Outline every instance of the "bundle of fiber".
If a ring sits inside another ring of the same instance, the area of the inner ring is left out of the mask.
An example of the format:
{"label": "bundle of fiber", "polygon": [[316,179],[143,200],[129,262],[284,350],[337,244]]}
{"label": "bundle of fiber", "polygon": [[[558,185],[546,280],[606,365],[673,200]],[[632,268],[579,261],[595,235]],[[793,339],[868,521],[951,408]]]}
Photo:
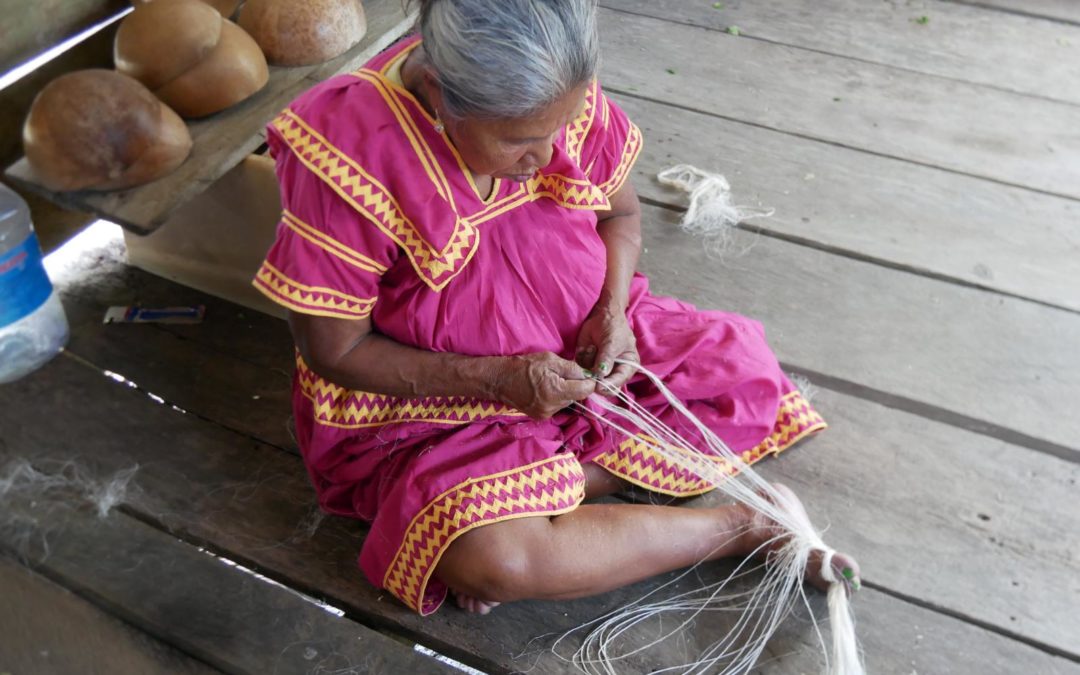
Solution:
{"label": "bundle of fiber", "polygon": [[[594,393],[587,404],[574,404],[577,409],[624,435],[646,443],[669,463],[705,480],[721,495],[747,506],[775,525],[776,534],[761,549],[769,553],[762,582],[748,591],[732,591],[734,583],[747,575],[745,562],[721,581],[665,599],[660,597],[660,589],[568,633],[554,645],[557,655],[562,640],[582,629],[592,629],[568,660],[584,672],[611,675],[623,671],[623,662],[666,640],[674,638],[704,612],[719,611],[738,614],[733,626],[690,662],[666,665],[651,672],[706,673],[750,673],[773,634],[799,601],[807,602],[802,580],[809,564],[820,565],[820,574],[828,586],[827,599],[832,637],[831,650],[822,642],[828,675],[864,675],[865,671],[856,637],[849,597],[853,584],[833,568],[834,550],[828,546],[790,492],[766,481],[685,406],[655,374],[636,363],[618,360],[646,377],[680,416],[679,428],[696,432],[701,440],[696,445],[620,390],[608,387],[615,400]],[[651,621],[658,622],[657,636],[643,639],[631,631]]]}

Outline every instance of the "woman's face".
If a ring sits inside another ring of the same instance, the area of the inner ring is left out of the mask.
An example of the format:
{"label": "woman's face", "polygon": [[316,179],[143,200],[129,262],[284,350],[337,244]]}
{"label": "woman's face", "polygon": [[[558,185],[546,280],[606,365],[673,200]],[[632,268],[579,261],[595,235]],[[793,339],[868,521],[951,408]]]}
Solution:
{"label": "woman's face", "polygon": [[508,179],[523,182],[548,164],[552,157],[554,143],[561,130],[582,112],[588,84],[584,84],[557,100],[545,110],[526,118],[485,120],[470,118],[445,122],[447,133],[470,170],[477,175]]}

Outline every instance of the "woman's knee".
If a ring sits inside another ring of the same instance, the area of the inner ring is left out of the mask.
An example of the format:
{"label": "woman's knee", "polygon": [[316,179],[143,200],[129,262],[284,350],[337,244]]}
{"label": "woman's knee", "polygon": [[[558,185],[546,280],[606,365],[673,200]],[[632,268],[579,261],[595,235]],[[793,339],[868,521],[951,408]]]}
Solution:
{"label": "woman's knee", "polygon": [[538,516],[500,522],[478,528],[463,535],[449,545],[438,564],[436,575],[450,587],[488,602],[506,602],[530,598],[536,594],[537,583],[543,579],[541,554],[542,546],[536,546],[545,539],[551,526],[548,517]]}

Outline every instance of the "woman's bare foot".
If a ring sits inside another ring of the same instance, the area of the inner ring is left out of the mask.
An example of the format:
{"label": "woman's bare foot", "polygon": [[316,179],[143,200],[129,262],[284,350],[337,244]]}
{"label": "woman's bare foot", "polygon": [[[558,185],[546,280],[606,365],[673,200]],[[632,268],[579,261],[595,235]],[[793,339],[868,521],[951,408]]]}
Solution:
{"label": "woman's bare foot", "polygon": [[[764,514],[746,507],[748,514],[748,526],[745,536],[747,552],[766,556],[771,552],[781,547],[785,543],[784,530]],[[835,552],[830,563],[835,578],[845,580],[849,591],[858,591],[861,583],[858,563],[854,558],[846,554]],[[827,591],[830,585],[822,574],[822,565],[826,552],[816,549],[810,555],[805,574],[806,581],[820,590]],[[782,496],[783,506],[807,519],[804,505],[792,490],[783,484],[773,483],[772,487]]]}
{"label": "woman's bare foot", "polygon": [[483,615],[487,614],[494,608],[501,603],[482,601],[466,594],[451,590],[459,607],[468,612]]}

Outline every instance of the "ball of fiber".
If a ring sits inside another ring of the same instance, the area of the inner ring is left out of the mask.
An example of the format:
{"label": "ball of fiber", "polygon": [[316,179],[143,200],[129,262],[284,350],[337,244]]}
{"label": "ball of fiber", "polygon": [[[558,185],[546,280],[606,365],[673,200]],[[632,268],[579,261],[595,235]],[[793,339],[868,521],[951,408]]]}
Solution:
{"label": "ball of fiber", "polygon": [[139,80],[184,117],[200,117],[215,113],[242,101],[262,88],[268,80],[269,73],[265,58],[255,41],[235,24],[223,18],[215,9],[197,0],[156,0],[138,7],[121,23],[116,36],[114,54],[117,70]]}
{"label": "ball of fiber", "polygon": [[240,12],[239,25],[253,36],[271,63],[290,66],[318,63],[339,56],[360,41],[366,32],[366,19],[360,0],[310,0],[306,2],[297,2],[290,0],[247,0]]}
{"label": "ball of fiber", "polygon": [[130,77],[108,70],[94,69],[69,73],[50,82],[34,99],[23,130],[25,155],[38,180],[48,188],[57,191],[89,189],[102,190],[126,188],[149,182],[171,172],[187,158],[193,142],[183,121],[144,86]]}

